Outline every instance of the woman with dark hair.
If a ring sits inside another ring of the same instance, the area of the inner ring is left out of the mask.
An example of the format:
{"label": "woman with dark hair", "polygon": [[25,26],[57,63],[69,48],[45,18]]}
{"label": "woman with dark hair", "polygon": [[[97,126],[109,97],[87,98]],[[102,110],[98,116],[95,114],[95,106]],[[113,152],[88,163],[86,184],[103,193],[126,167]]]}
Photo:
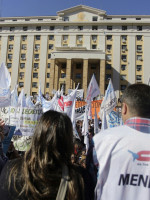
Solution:
{"label": "woman with dark hair", "polygon": [[71,163],[71,155],[73,152],[73,137],[72,124],[69,117],[65,114],[54,111],[49,111],[44,113],[36,127],[33,137],[31,147],[25,154],[24,158],[18,159],[13,160],[8,162],[4,168],[1,175],[0,180],[0,199],[3,200],[45,200],[55,200],[53,199],[61,200],[65,199],[70,200],[80,200],[84,199],[84,186],[82,177],[79,172]]}

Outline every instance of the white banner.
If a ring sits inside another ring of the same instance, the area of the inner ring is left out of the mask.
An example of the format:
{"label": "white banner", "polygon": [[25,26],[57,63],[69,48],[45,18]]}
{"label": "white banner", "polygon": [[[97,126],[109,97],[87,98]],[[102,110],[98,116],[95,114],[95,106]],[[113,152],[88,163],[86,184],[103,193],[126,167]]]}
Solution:
{"label": "white banner", "polygon": [[32,108],[22,108],[22,112],[20,115],[20,110],[21,108],[12,107],[8,107],[6,108],[1,108],[0,116],[4,119],[5,123],[8,125],[16,126],[16,133],[18,129],[19,129],[22,134],[22,136],[32,136],[34,132],[35,127],[38,122],[38,121],[42,114],[42,109]]}
{"label": "white banner", "polygon": [[[78,91],[77,89],[76,98],[83,98],[84,89],[79,89]],[[74,89],[68,89],[68,94],[70,94],[73,90]]]}

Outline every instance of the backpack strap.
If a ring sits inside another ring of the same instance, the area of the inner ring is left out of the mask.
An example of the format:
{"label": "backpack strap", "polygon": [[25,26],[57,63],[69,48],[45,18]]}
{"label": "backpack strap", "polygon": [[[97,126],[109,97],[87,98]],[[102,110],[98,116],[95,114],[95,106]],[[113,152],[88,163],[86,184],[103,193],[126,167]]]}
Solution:
{"label": "backpack strap", "polygon": [[63,165],[62,170],[62,176],[60,184],[57,195],[56,200],[64,200],[66,195],[67,188],[69,179],[70,179],[69,174],[69,170],[67,166],[68,165]]}

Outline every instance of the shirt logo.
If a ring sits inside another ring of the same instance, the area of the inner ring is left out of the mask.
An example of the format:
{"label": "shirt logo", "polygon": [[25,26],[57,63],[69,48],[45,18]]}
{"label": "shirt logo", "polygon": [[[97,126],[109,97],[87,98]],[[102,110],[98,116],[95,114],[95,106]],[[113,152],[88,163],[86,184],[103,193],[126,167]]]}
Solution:
{"label": "shirt logo", "polygon": [[128,152],[132,154],[133,157],[133,161],[137,160],[140,161],[146,161],[146,162],[150,161],[150,151],[141,151],[137,153],[131,152],[133,151],[128,150]]}

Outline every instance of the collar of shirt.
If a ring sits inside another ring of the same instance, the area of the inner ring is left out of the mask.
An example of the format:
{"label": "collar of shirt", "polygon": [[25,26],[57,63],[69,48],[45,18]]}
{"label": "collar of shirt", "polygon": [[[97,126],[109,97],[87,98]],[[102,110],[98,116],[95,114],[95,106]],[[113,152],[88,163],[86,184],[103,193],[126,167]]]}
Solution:
{"label": "collar of shirt", "polygon": [[150,119],[146,118],[134,117],[135,118],[131,118],[127,120],[126,120],[124,124],[138,131],[140,131],[144,133],[149,133],[150,135]]}

